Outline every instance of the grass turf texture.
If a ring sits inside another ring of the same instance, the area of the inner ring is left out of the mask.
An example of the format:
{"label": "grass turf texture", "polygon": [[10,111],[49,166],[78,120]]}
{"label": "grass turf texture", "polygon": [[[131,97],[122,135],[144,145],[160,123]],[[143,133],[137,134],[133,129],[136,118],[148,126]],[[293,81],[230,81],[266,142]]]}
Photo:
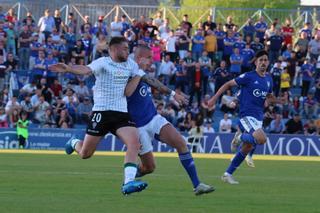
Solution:
{"label": "grass turf texture", "polygon": [[221,175],[229,164],[230,160],[214,159],[195,159],[199,175],[203,182],[214,185],[217,189],[213,193],[201,196],[195,196],[192,191],[191,184],[177,158],[157,158],[157,168],[155,173],[141,178],[149,183],[149,187],[143,192],[124,197],[120,191],[123,178],[123,157],[109,156],[96,156],[88,160],[81,160],[76,156],[36,154],[12,154],[0,153],[0,212],[91,212],[123,212],[127,213],[142,212],[241,212],[320,212],[319,196],[320,170],[319,162],[289,161],[267,161],[259,160],[255,161],[256,169],[248,168],[244,163],[234,176],[240,181],[240,185],[227,185],[220,180]]}

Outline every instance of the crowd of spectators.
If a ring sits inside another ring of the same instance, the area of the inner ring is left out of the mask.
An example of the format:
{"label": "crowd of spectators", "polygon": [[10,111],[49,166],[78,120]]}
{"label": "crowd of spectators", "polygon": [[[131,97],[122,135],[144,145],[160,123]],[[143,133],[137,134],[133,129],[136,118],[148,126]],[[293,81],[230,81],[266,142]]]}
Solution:
{"label": "crowd of spectators", "polygon": [[[98,58],[108,55],[108,40],[115,36],[124,36],[129,42],[131,58],[134,54],[135,48],[138,44],[148,45],[152,49],[154,62],[150,75],[154,75],[166,85],[190,95],[189,106],[180,107],[172,100],[154,91],[154,102],[159,113],[163,115],[181,131],[189,131],[195,126],[203,128],[207,132],[213,132],[212,126],[216,125],[215,132],[236,132],[236,119],[238,111],[237,100],[237,88],[227,91],[216,106],[210,108],[207,103],[210,96],[229,80],[243,73],[254,70],[254,54],[263,48],[269,52],[270,65],[269,70],[274,82],[274,93],[281,103],[273,105],[266,103],[264,126],[269,133],[295,133],[320,134],[319,106],[320,98],[320,25],[307,23],[298,30],[293,27],[289,18],[285,20],[274,19],[273,23],[267,23],[262,16],[255,20],[249,18],[241,30],[238,26],[243,23],[234,23],[232,17],[228,17],[226,23],[214,23],[211,16],[194,27],[188,19],[188,14],[184,15],[179,27],[173,27],[168,18],[164,18],[162,13],[158,12],[154,18],[148,18],[142,15],[137,19],[128,20],[126,16],[115,16],[111,23],[107,23],[101,15],[97,20],[93,20],[88,16],[84,16],[83,23],[78,23],[73,13],[69,13],[67,24],[62,21],[59,10],[52,11],[47,8],[40,20],[35,20],[30,12],[19,21],[13,8],[5,13],[0,7],[0,127],[15,127],[21,111],[26,111],[32,123],[48,128],[73,128],[75,124],[86,124],[90,116],[92,104],[92,87],[94,80],[92,76],[79,76],[71,74],[56,74],[47,69],[49,65],[59,62],[85,65]],[[14,70],[19,77],[19,72],[29,71],[28,81],[17,91],[10,95],[9,86],[10,74]]]}

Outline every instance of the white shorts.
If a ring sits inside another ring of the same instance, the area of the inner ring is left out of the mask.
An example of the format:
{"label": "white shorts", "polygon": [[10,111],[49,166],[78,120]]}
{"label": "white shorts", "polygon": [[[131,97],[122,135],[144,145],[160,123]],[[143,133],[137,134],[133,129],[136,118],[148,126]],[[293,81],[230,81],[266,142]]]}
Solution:
{"label": "white shorts", "polygon": [[140,140],[141,148],[139,154],[142,155],[153,150],[152,140],[158,137],[159,137],[160,131],[162,127],[169,123],[165,118],[158,114],[153,117],[153,118],[150,122],[143,126],[138,128]]}
{"label": "white shorts", "polygon": [[247,116],[240,119],[240,128],[243,133],[245,131],[249,133],[261,128],[262,128],[262,121],[258,121],[256,118],[249,116]]}

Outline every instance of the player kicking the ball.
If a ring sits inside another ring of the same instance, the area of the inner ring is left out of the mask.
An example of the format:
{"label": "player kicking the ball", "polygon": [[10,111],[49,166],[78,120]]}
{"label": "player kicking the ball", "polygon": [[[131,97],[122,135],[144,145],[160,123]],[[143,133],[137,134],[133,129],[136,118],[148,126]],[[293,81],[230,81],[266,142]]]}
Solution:
{"label": "player kicking the ball", "polygon": [[[137,175],[140,176],[153,172],[155,168],[155,161],[152,153],[153,147],[151,142],[154,138],[173,147],[177,150],[181,164],[185,169],[189,176],[193,185],[195,195],[200,195],[205,193],[209,193],[214,191],[213,187],[200,182],[197,173],[193,158],[187,146],[185,141],[181,135],[165,118],[158,114],[153,104],[151,90],[149,86],[150,85],[162,92],[171,96],[180,104],[187,104],[187,100],[188,100],[184,94],[178,94],[166,87],[157,80],[147,75],[143,75],[140,80],[139,76],[134,77],[127,85],[126,92],[128,103],[128,111],[139,130],[140,142],[142,146],[140,153],[141,164],[139,166]],[[146,71],[149,70],[152,63],[152,52],[148,46],[138,46],[135,52],[135,60],[138,64],[140,68]]]}

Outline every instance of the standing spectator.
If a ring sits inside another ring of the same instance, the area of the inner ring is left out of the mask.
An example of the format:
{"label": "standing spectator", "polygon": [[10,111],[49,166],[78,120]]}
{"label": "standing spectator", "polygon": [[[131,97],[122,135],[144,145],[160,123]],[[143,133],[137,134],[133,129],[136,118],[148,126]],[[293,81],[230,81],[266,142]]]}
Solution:
{"label": "standing spectator", "polygon": [[22,24],[27,26],[29,31],[33,32],[33,30],[35,26],[35,22],[32,16],[32,13],[29,11],[28,11],[25,18],[23,19]]}
{"label": "standing spectator", "polygon": [[3,56],[0,56],[0,91],[3,91],[4,87],[5,89],[5,85],[6,81],[5,83],[6,76],[8,72],[10,69],[10,67],[7,67],[7,66],[4,61]]}
{"label": "standing spectator", "polygon": [[210,30],[208,30],[204,40],[205,40],[204,47],[205,51],[207,51],[208,55],[208,56],[211,60],[211,62],[213,62],[215,58],[215,53],[216,53],[218,49],[217,38],[214,33]]}
{"label": "standing spectator", "polygon": [[310,55],[310,58],[312,62],[317,60],[320,55],[320,33],[317,33],[314,38],[315,39],[312,39],[309,43],[309,47],[308,51]]}
{"label": "standing spectator", "polygon": [[171,61],[170,60],[170,55],[166,55],[163,62],[161,64],[159,70],[160,68],[160,75],[162,75],[164,77],[163,82],[165,85],[169,85],[170,78],[172,77],[175,71],[175,67],[173,62]]}
{"label": "standing spectator", "polygon": [[201,57],[204,47],[205,42],[205,38],[202,36],[201,31],[197,30],[195,36],[192,37],[192,56],[195,61],[196,61]]}
{"label": "standing spectator", "polygon": [[186,30],[183,30],[180,35],[179,38],[178,43],[178,47],[179,55],[180,59],[184,59],[186,57],[189,50],[189,48],[191,40],[188,35]]}
{"label": "standing spectator", "polygon": [[217,30],[214,33],[216,37],[217,41],[217,46],[216,59],[218,64],[222,59],[223,54],[224,50],[224,39],[226,36],[226,32],[224,32],[222,28],[222,24],[220,22],[217,26]]}
{"label": "standing spectator", "polygon": [[40,32],[44,34],[46,43],[47,41],[47,40],[49,36],[52,32],[52,30],[55,26],[55,22],[53,17],[50,14],[50,10],[48,9],[46,9],[43,16],[39,19],[38,26],[40,28]]}
{"label": "standing spectator", "polygon": [[163,12],[159,11],[156,13],[156,17],[153,22],[155,26],[159,28],[164,22],[163,18],[162,17],[162,13]]}
{"label": "standing spectator", "polygon": [[[91,22],[90,21],[90,16],[86,15],[84,17],[84,21],[80,28],[80,34],[83,34],[87,32],[91,32],[93,26]],[[76,32],[75,30],[74,32]]]}
{"label": "standing spectator", "polygon": [[193,103],[193,98],[196,93],[197,96],[197,102],[199,107],[201,104],[201,92],[202,84],[201,86],[202,80],[201,68],[200,63],[196,63],[195,66],[195,70],[191,76],[190,83],[191,81],[190,96],[189,101],[189,105],[190,107]]}
{"label": "standing spectator", "polygon": [[159,75],[159,70],[161,62],[161,56],[162,50],[160,44],[161,43],[157,40],[154,40],[153,45],[152,43],[151,48],[153,55],[153,62],[155,66],[155,77],[158,77]]}
{"label": "standing spectator", "polygon": [[306,22],[303,27],[299,32],[299,35],[301,35],[304,31],[307,35],[307,39],[310,41],[312,37],[312,29],[311,24],[310,22]]}
{"label": "standing spectator", "polygon": [[122,15],[121,18],[122,28],[121,35],[124,35],[125,32],[130,29],[131,26],[130,25],[128,21],[127,22],[127,17],[126,15]]}
{"label": "standing spectator", "polygon": [[169,33],[169,36],[166,41],[165,39],[166,51],[166,55],[167,53],[170,57],[170,59],[173,63],[176,59],[177,55],[176,49],[176,45],[178,41],[178,38],[174,35],[174,31],[172,29]]}
{"label": "standing spectator", "polygon": [[280,84],[281,92],[287,92],[290,88],[290,75],[289,75],[287,67],[285,67],[282,72],[281,75],[281,82]]}
{"label": "standing spectator", "polygon": [[282,27],[282,33],[284,37],[284,42],[286,46],[289,44],[293,45],[293,38],[292,40],[294,33],[294,29],[291,25],[291,23],[290,19],[287,18],[285,22],[285,26]]}
{"label": "standing spectator", "polygon": [[307,97],[305,98],[304,99],[303,103],[304,113],[307,119],[311,119],[317,117],[318,105],[317,101],[314,98],[314,97],[313,93],[308,93]]}
{"label": "standing spectator", "polygon": [[8,29],[6,29],[7,38],[6,43],[6,48],[7,52],[9,52],[13,53],[14,56],[16,56],[16,39],[17,37],[16,32],[15,32],[13,23],[9,23],[8,25]]}
{"label": "standing spectator", "polygon": [[203,23],[202,27],[205,31],[205,33],[209,30],[213,31],[216,30],[217,26],[215,22],[212,21],[213,19],[212,15],[208,15],[207,18],[207,20]]}
{"label": "standing spectator", "polygon": [[84,46],[81,39],[79,39],[76,41],[76,45],[73,47],[72,52],[72,56],[75,57],[76,61],[76,62],[78,65],[81,59],[84,60],[86,53],[84,47]]}
{"label": "standing spectator", "polygon": [[45,54],[43,50],[41,50],[38,52],[38,56],[35,60],[35,63],[32,70],[32,79],[37,82],[41,79],[43,75],[45,70],[46,70],[46,63]]}
{"label": "standing spectator", "polygon": [[233,16],[228,16],[227,19],[227,21],[225,25],[223,26],[225,26],[227,30],[232,30],[235,25],[233,22],[232,17]]}
{"label": "standing spectator", "polygon": [[3,23],[0,23],[0,41],[2,44],[6,44],[7,40],[7,34],[5,30],[4,31],[4,27]]}
{"label": "standing spectator", "polygon": [[259,38],[259,42],[263,44],[264,43],[264,39],[265,33],[268,27],[267,28],[267,24],[264,20],[264,17],[262,16],[260,16],[259,21],[255,24],[256,36],[257,37]]}
{"label": "standing spectator", "polygon": [[17,128],[17,133],[19,144],[19,148],[21,149],[25,148],[26,144],[26,140],[28,139],[28,127],[29,123],[28,116],[27,112],[23,111],[20,114],[20,119],[18,120],[16,130]]}
{"label": "standing spectator", "polygon": [[264,44],[259,41],[259,37],[255,37],[253,42],[250,43],[250,48],[254,50],[255,54],[256,53],[259,51],[264,49],[265,48]]}
{"label": "standing spectator", "polygon": [[205,95],[207,94],[208,80],[211,75],[212,62],[210,58],[208,57],[208,53],[205,51],[203,51],[202,56],[199,58],[199,62],[201,67],[202,77],[203,95]]}
{"label": "standing spectator", "polygon": [[227,33],[227,37],[224,38],[224,46],[223,59],[228,63],[226,64],[230,65],[230,57],[233,53],[233,46],[236,41],[236,40],[233,35],[233,32],[230,30],[228,30]]}
{"label": "standing spectator", "polygon": [[190,37],[192,30],[192,25],[188,20],[188,14],[184,14],[183,17],[183,19],[180,25],[181,25],[182,30],[186,32],[187,36]]}
{"label": "standing spectator", "polygon": [[214,72],[213,75],[215,79],[215,82],[214,93],[216,93],[222,85],[228,81],[229,81],[230,77],[231,77],[229,72],[228,71],[226,66],[226,62],[221,60],[220,65]]}
{"label": "standing spectator", "polygon": [[250,18],[248,18],[248,19],[245,26],[243,28],[243,35],[245,39],[247,36],[251,38],[251,41],[253,41],[255,33],[256,29],[255,31],[255,25],[254,27],[253,20]]}
{"label": "standing spectator", "polygon": [[279,96],[281,80],[281,75],[283,70],[282,70],[280,61],[276,61],[275,65],[271,70],[270,72],[273,80],[273,91],[275,96],[277,97]]}
{"label": "standing spectator", "polygon": [[121,36],[121,33],[123,29],[123,25],[118,16],[116,16],[115,15],[114,20],[115,21],[111,22],[110,27],[110,36],[113,37]]}
{"label": "standing spectator", "polygon": [[54,11],[54,17],[55,27],[57,31],[57,32],[61,32],[61,27],[63,24],[60,11],[61,10],[57,9]]}
{"label": "standing spectator", "polygon": [[208,104],[208,102],[210,98],[210,95],[206,94],[208,95],[205,95],[203,100],[201,102],[201,107],[200,105],[201,111],[201,112],[204,118],[204,122],[206,123],[207,122],[212,123],[212,118],[215,108],[215,106],[211,106],[211,108]]}
{"label": "standing spectator", "polygon": [[220,120],[219,125],[219,132],[222,133],[231,133],[232,122],[230,118],[229,118],[227,113],[225,113],[224,116],[224,118]]}
{"label": "standing spectator", "polygon": [[188,84],[187,77],[187,73],[185,67],[183,66],[184,60],[180,59],[178,63],[177,62],[176,67],[175,76],[176,74],[175,83],[175,90],[178,89],[179,89],[184,93],[185,93],[187,84]]}
{"label": "standing spectator", "polygon": [[280,52],[282,47],[283,42],[283,38],[280,34],[280,31],[278,30],[277,29],[275,35],[271,36],[269,39],[270,44],[269,49],[269,56],[270,64],[274,64],[274,63],[278,58],[280,56]]}
{"label": "standing spectator", "polygon": [[307,39],[307,34],[306,32],[302,32],[299,36],[299,37],[295,44],[294,45],[294,49],[296,50],[299,45],[300,51],[304,54],[302,55],[307,55],[308,48],[309,42],[308,37]]}
{"label": "standing spectator", "polygon": [[254,59],[255,51],[250,48],[250,44],[246,44],[244,50],[243,48],[240,52],[241,57],[242,55],[243,61],[241,68],[241,72],[243,73],[251,71],[253,69],[252,64]]}
{"label": "standing spectator", "polygon": [[302,80],[302,85],[301,96],[306,97],[309,91],[311,83],[313,79],[314,73],[315,72],[314,67],[307,58],[304,62],[304,63],[301,68]]}
{"label": "standing spectator", "polygon": [[[73,32],[77,32],[77,21],[74,17],[74,15],[71,11],[68,15],[67,26],[66,24],[67,29],[70,29],[71,27],[72,31]],[[65,31],[67,31],[66,29]]]}
{"label": "standing spectator", "polygon": [[20,47],[19,48],[20,69],[24,70],[28,70],[29,68],[30,49],[30,45],[32,40],[31,32],[29,30],[28,26],[24,25],[26,26],[23,26],[23,31],[20,33],[19,38]]}
{"label": "standing spectator", "polygon": [[239,75],[240,75],[241,71],[241,67],[243,62],[243,57],[241,56],[238,48],[234,48],[234,52],[230,57],[230,62],[231,64],[230,69],[230,73],[235,77]]}

